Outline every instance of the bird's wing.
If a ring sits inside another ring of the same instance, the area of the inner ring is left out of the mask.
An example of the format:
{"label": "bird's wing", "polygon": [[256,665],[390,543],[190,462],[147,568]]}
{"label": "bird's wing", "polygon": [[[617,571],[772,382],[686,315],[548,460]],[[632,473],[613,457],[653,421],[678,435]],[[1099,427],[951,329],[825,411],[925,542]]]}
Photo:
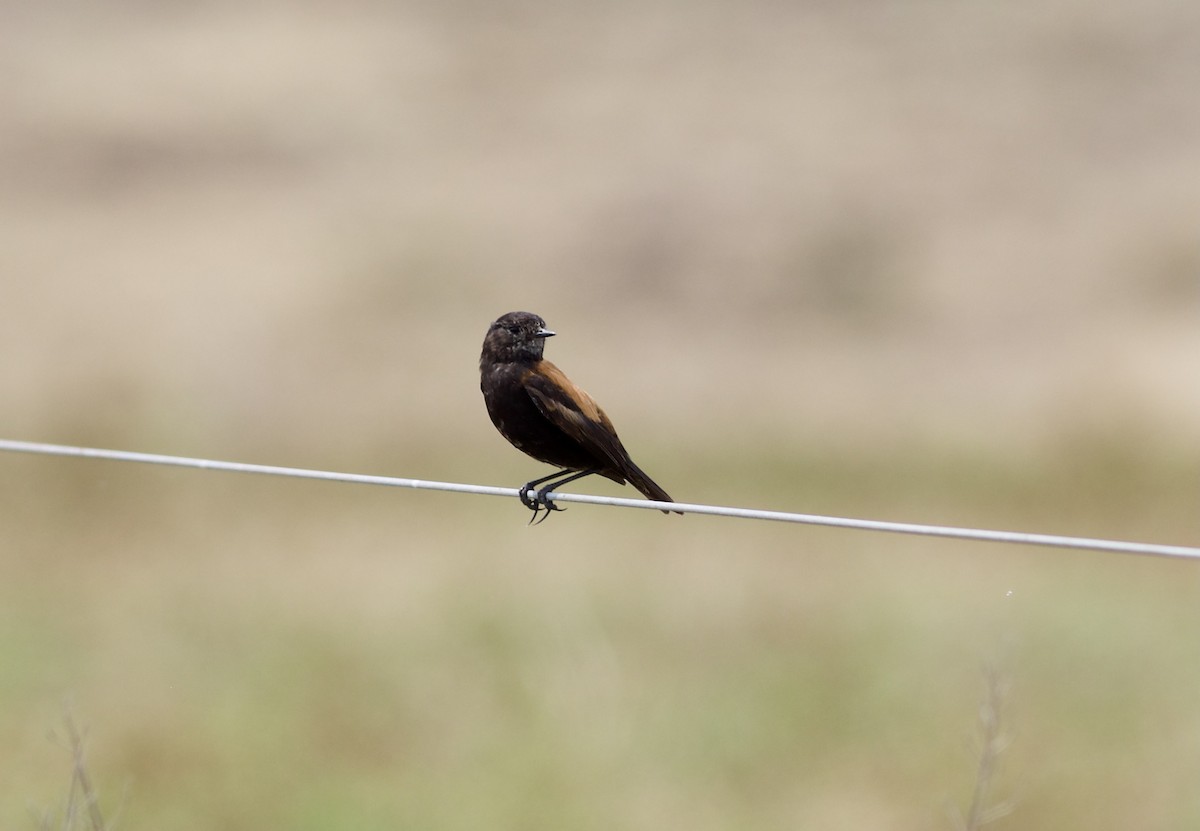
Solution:
{"label": "bird's wing", "polygon": [[557,427],[581,445],[601,462],[611,467],[613,471],[626,474],[628,456],[611,422],[596,402],[584,391],[576,386],[551,362],[543,360],[536,369],[526,374],[524,387],[542,414]]}

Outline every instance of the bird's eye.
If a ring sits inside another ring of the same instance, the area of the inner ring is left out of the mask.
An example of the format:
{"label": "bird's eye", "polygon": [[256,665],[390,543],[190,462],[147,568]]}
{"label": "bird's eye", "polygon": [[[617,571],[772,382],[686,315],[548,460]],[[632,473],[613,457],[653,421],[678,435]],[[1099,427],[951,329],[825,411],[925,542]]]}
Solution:
{"label": "bird's eye", "polygon": [[508,332],[515,335],[520,331],[520,327],[514,324],[510,324],[504,327]]}

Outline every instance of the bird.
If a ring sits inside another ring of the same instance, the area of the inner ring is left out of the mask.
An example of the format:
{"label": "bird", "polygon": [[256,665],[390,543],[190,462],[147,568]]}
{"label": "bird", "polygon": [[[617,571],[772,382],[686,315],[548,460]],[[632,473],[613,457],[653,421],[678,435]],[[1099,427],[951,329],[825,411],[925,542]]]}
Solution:
{"label": "bird", "polygon": [[[569,482],[597,473],[623,486],[627,481],[650,500],[666,502],[675,501],[632,461],[608,416],[588,393],[573,383],[557,366],[543,357],[546,338],[556,335],[536,313],[518,311],[502,315],[490,325],[483,342],[480,362],[481,388],[489,417],[500,434],[521,452],[561,470],[527,483],[517,491],[522,504],[534,512],[529,524],[543,521],[553,511],[563,510],[546,496]],[[537,520],[540,509],[546,513]]]}

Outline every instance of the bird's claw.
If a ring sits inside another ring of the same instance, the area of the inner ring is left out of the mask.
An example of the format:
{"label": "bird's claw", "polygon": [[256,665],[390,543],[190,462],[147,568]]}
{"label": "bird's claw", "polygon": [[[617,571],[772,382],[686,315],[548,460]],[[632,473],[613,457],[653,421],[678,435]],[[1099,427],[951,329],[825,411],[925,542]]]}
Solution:
{"label": "bird's claw", "polygon": [[[519,498],[523,505],[533,512],[529,525],[541,524],[552,512],[565,510],[548,498],[548,494],[553,491],[551,487],[533,491],[528,484],[518,490]],[[545,513],[541,514],[544,508]]]}
{"label": "bird's claw", "polygon": [[535,500],[529,496],[531,490],[530,485],[526,484],[518,490],[518,495],[519,499],[524,506],[536,512],[538,508]]}

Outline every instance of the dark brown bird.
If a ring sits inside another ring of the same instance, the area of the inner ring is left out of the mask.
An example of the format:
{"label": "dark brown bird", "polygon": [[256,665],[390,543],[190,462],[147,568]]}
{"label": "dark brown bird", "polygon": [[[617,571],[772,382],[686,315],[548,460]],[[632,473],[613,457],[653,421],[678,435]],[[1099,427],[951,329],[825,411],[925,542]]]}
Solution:
{"label": "dark brown bird", "polygon": [[[545,496],[567,483],[596,473],[622,485],[627,481],[650,500],[669,502],[673,499],[631,460],[607,415],[585,391],[573,384],[557,366],[542,357],[546,338],[554,336],[540,316],[527,312],[510,312],[492,323],[484,340],[480,362],[481,388],[490,418],[500,433],[514,446],[537,460],[563,469],[525,484],[519,491],[522,503],[534,512],[531,524],[543,507],[548,512],[560,509]],[[531,493],[538,484],[544,486]]]}

